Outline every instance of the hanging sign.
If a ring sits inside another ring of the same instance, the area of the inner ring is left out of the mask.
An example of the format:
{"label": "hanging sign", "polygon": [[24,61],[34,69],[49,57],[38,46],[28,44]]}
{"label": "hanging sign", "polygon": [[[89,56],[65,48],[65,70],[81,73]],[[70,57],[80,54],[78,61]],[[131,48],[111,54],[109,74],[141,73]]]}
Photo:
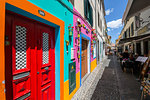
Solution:
{"label": "hanging sign", "polygon": [[139,56],[136,60],[137,61],[145,63],[148,58],[148,57]]}

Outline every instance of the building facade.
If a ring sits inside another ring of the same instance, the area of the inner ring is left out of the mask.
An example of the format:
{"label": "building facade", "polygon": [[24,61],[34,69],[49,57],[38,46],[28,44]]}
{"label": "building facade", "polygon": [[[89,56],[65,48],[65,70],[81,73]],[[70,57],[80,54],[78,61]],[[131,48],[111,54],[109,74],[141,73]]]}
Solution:
{"label": "building facade", "polygon": [[1,100],[14,100],[18,99],[41,100],[45,100],[50,99],[55,100],[70,100],[72,97],[81,86],[84,81],[88,76],[96,67],[98,63],[104,58],[105,54],[105,48],[104,46],[105,40],[104,36],[108,34],[104,31],[106,30],[105,13],[104,4],[103,0],[97,0],[94,3],[93,0],[44,0],[40,1],[30,0],[0,0],[0,7],[3,9],[0,9],[0,22],[1,20],[0,29],[1,27],[0,33],[1,37],[0,38],[1,45],[0,54],[0,91],[1,89],[0,96]]}
{"label": "building facade", "polygon": [[150,6],[149,8],[144,10],[136,16],[135,17],[135,24],[136,22],[135,27],[135,33],[137,37],[141,37],[141,38],[136,40],[135,43],[135,52],[139,54],[140,55],[148,55],[148,53],[150,49],[150,21],[149,23],[150,19],[150,15],[149,17],[150,13]]}
{"label": "building facade", "polygon": [[149,19],[149,14],[150,8],[146,8],[148,9],[145,9],[141,12],[132,17],[131,17],[127,20],[124,21],[125,24],[117,41],[118,47],[122,49],[122,51],[125,51],[125,49],[128,49],[129,53],[131,53],[135,54],[135,53],[139,55],[146,55],[144,56],[148,55],[149,49],[150,51],[150,47],[149,44],[150,46],[149,39],[150,41],[149,34],[150,36],[149,27],[149,23],[150,23],[149,21],[150,17]]}
{"label": "building facade", "polygon": [[[119,37],[119,41],[121,39],[128,39],[136,36],[135,33],[135,17],[131,17],[128,21],[126,21],[123,28]],[[130,53],[134,53],[134,43],[132,41],[129,41],[125,42],[121,44],[120,43],[120,48],[122,48],[122,52],[123,52],[127,49],[128,49]]]}

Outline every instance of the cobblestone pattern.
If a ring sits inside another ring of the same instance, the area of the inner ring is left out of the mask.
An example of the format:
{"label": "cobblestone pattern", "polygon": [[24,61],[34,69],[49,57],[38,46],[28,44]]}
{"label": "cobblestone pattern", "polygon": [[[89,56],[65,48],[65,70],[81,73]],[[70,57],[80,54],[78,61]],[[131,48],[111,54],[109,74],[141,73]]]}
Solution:
{"label": "cobblestone pattern", "polygon": [[118,84],[117,75],[114,65],[114,62],[111,60],[108,67],[106,67],[101,79],[99,81],[97,85],[93,95],[92,96],[91,100],[120,100],[120,96]]}
{"label": "cobblestone pattern", "polygon": [[102,63],[96,67],[93,71],[94,72],[91,72],[87,78],[79,89],[76,93],[72,98],[72,100],[89,100],[87,99],[91,100],[88,98],[91,98],[92,95],[94,90],[95,90],[95,88],[97,84],[103,73],[104,69],[105,69],[104,64],[105,62],[106,64],[107,60],[106,58],[103,62],[104,63]]}
{"label": "cobblestone pattern", "polygon": [[[73,100],[140,100],[141,93],[140,90],[140,82],[137,81],[135,76],[131,74],[130,70],[127,70],[127,73],[123,72],[120,66],[119,61],[118,62],[116,56],[109,56],[109,59],[106,60],[100,65],[101,67],[98,66],[89,76],[86,80],[82,85],[81,87],[77,92],[72,99]],[[149,98],[145,100],[150,100]]]}
{"label": "cobblestone pattern", "polygon": [[141,93],[140,88],[140,82],[137,81],[135,76],[133,74],[132,76],[131,70],[128,69],[127,72],[123,72],[119,64],[121,62],[117,61],[117,57],[115,56],[114,56],[111,58],[115,60],[113,60],[114,62],[115,67],[116,65],[115,69],[116,67],[118,81],[120,94],[121,98],[121,100],[140,100]]}
{"label": "cobblestone pattern", "polygon": [[[97,82],[98,84],[99,79],[101,79],[103,73],[101,72],[99,72],[96,77],[92,84],[92,85],[88,91],[87,92],[84,98],[82,99],[87,100],[91,100],[92,94],[93,96],[94,91],[96,88]],[[104,61],[102,65],[103,68],[110,66],[109,65],[110,60],[108,59],[104,60]]]}

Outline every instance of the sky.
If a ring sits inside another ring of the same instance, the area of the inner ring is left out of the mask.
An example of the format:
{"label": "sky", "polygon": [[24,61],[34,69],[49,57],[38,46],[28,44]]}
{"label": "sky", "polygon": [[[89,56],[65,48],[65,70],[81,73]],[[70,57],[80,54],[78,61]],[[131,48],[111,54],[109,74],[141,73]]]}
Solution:
{"label": "sky", "polygon": [[115,40],[119,38],[118,37],[120,34],[123,27],[122,22],[122,17],[126,8],[126,7],[128,0],[104,0],[104,1],[106,16],[105,15],[107,25],[108,35],[109,35],[113,38],[111,39],[112,43],[115,43]]}

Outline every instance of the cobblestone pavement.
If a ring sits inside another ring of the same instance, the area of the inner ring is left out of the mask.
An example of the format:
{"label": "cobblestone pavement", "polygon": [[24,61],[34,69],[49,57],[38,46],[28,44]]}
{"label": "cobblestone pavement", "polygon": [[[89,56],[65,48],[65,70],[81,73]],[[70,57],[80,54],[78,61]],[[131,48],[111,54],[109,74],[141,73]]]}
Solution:
{"label": "cobblestone pavement", "polygon": [[[130,70],[126,70],[128,71],[126,73],[122,71],[119,61],[118,61],[116,56],[109,56],[107,60],[106,58],[101,64],[97,66],[94,70],[88,77],[73,97],[72,100],[140,100],[140,93],[141,95],[140,86],[140,82],[137,81],[135,76],[131,74]],[[146,99],[146,100],[150,100],[150,99]]]}
{"label": "cobblestone pavement", "polygon": [[105,68],[104,72],[101,79],[99,81],[93,94],[91,98],[91,100],[140,100],[140,83],[136,81],[136,78],[132,75],[130,71],[125,72],[127,73],[122,72],[121,68],[118,61],[117,60],[116,56],[109,56],[110,61],[109,66]]}
{"label": "cobblestone pavement", "polygon": [[103,72],[105,68],[104,64],[105,65],[107,65],[108,67],[109,63],[110,60],[106,59],[104,59],[101,64],[98,65],[89,75],[85,81],[84,81],[79,89],[72,98],[72,100],[90,100],[90,99],[92,96],[96,86],[99,80],[102,76]]}
{"label": "cobblestone pavement", "polygon": [[117,74],[116,72],[114,63],[112,57],[110,58],[111,60],[109,64],[110,65],[106,67],[103,74],[101,79],[99,81],[97,85],[93,95],[92,96],[91,100],[120,100],[119,88],[118,85]]}

